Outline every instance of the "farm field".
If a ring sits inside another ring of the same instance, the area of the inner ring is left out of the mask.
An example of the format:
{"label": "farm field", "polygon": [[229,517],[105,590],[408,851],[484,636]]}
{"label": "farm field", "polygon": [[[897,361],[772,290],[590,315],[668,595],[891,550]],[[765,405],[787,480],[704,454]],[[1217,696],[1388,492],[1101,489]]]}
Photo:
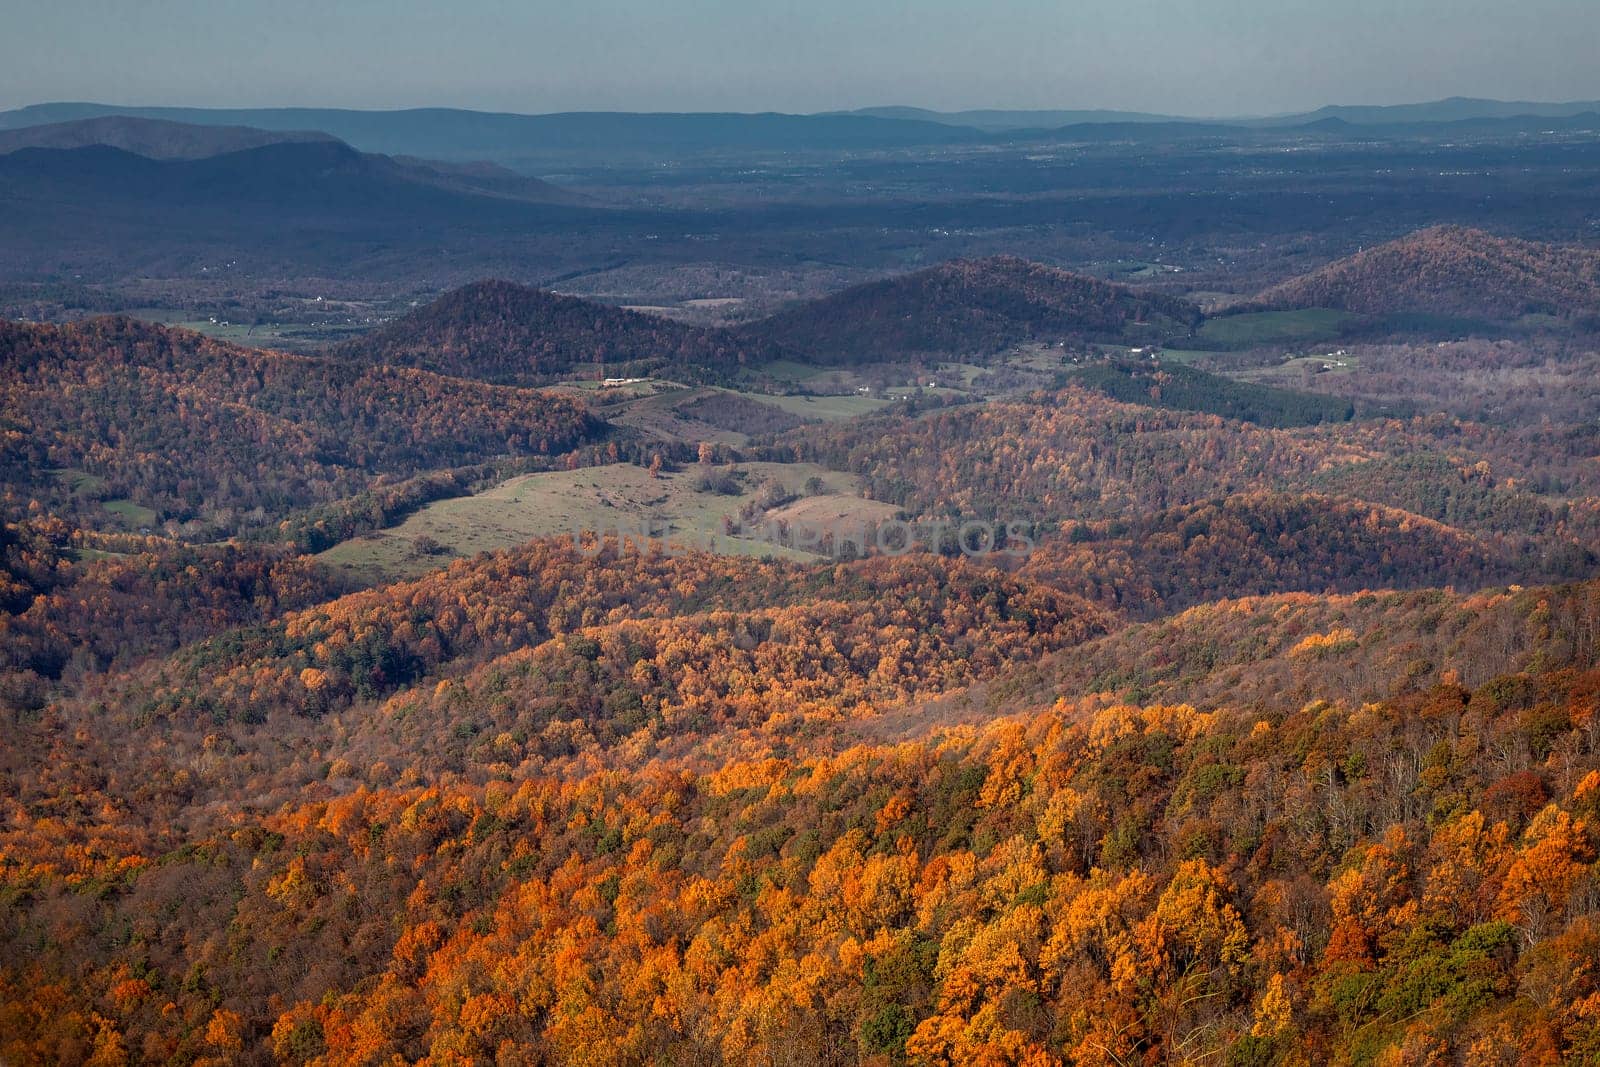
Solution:
{"label": "farm field", "polygon": [[206,318],[194,318],[186,311],[164,308],[136,308],[128,313],[133,317],[155,323],[194,331],[219,340],[257,347],[304,353],[314,352],[345,338],[359,334],[364,327],[335,324],[313,324],[301,322],[269,322],[255,323]]}
{"label": "farm field", "polygon": [[1303,343],[1336,337],[1345,328],[1360,318],[1347,312],[1322,307],[1300,310],[1255,312],[1208,319],[1197,332],[1204,340],[1225,346],[1242,348],[1262,345]]}
{"label": "farm field", "polygon": [[891,504],[848,494],[829,493],[802,498],[768,512],[764,518],[769,522],[779,522],[821,530],[851,530],[870,527],[894,518],[900,509]]}
{"label": "farm field", "polygon": [[1360,362],[1359,358],[1349,355],[1314,354],[1292,357],[1274,366],[1239,370],[1231,376],[1239,379],[1270,385],[1291,386],[1304,381],[1307,375],[1317,374],[1338,375],[1348,375],[1355,372]]}
{"label": "farm field", "polygon": [[127,499],[105,501],[104,506],[106,510],[118,516],[130,529],[137,530],[148,528],[156,522],[157,515],[154,510]]}
{"label": "farm field", "polygon": [[[722,531],[722,516],[737,516],[741,504],[767,480],[779,481],[789,493],[802,494],[809,479],[818,478],[830,499],[853,498],[860,491],[858,478],[811,464],[747,463],[734,468],[745,492],[738,497],[697,488],[701,468],[692,466],[652,478],[645,469],[629,464],[518,476],[476,495],[438,501],[419,510],[398,525],[339,544],[317,558],[362,582],[374,583],[415,576],[437,569],[450,558],[507,548],[538,537],[569,535],[575,530],[611,532],[640,529],[648,522],[666,525],[674,536],[723,554],[808,559],[809,554],[759,540],[728,537]],[[418,550],[418,538],[429,538],[440,547],[432,552]]]}
{"label": "farm field", "polygon": [[641,431],[663,441],[690,440],[738,446],[747,442],[748,434],[716,427],[680,412],[677,408],[710,391],[694,390],[647,398],[603,412],[614,425]]}
{"label": "farm field", "polygon": [[891,401],[882,398],[858,395],[825,395],[819,396],[805,395],[771,396],[760,395],[754,398],[802,418],[830,421],[844,420],[873,412],[887,406]]}

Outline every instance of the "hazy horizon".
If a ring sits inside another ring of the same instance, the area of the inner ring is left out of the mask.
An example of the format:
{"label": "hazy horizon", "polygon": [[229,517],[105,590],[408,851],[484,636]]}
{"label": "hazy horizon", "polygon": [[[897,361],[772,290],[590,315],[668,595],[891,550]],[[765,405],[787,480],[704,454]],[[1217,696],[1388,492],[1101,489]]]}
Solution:
{"label": "hazy horizon", "polygon": [[98,98],[45,98],[14,102],[0,101],[0,113],[36,107],[83,105],[135,110],[182,109],[229,111],[309,110],[370,112],[374,113],[437,110],[534,116],[562,114],[767,114],[804,116],[898,109],[920,110],[940,115],[1072,111],[1120,112],[1198,120],[1253,120],[1298,115],[1330,107],[1392,107],[1421,106],[1455,99],[1478,100],[1502,104],[1521,103],[1544,106],[1562,106],[1600,102],[1600,90],[1592,97],[1548,98],[1514,98],[1464,94],[1439,97],[1373,100],[1329,100],[1301,107],[1232,112],[1208,112],[1076,104],[1012,106],[983,104],[937,107],[909,101],[863,102],[843,107],[812,110],[756,109],[730,107],[687,109],[636,107],[577,107],[556,109],[522,110],[462,104],[423,103],[367,106],[337,103],[277,103],[273,102],[225,104],[187,100],[113,100]]}
{"label": "hazy horizon", "polygon": [[213,5],[177,0],[158,16],[106,0],[69,0],[29,14],[26,30],[0,41],[0,108],[85,100],[125,106],[324,107],[388,110],[430,106],[524,113],[580,111],[712,111],[809,113],[890,105],[943,110],[1113,109],[1202,117],[1286,114],[1327,106],[1417,103],[1456,96],[1546,102],[1600,99],[1600,21],[1588,0],[1532,0],[1515,6],[1489,0],[1418,0],[1397,11],[1375,0],[1354,0],[1335,9],[1303,0],[1198,0],[1058,5],[1036,0],[1004,0],[980,10],[946,0],[865,5],[836,0],[751,6],[726,0],[697,0],[672,7],[635,0],[604,0],[580,6],[519,8],[493,0],[467,0],[449,8],[359,0],[333,8],[300,0],[269,5],[250,0]]}

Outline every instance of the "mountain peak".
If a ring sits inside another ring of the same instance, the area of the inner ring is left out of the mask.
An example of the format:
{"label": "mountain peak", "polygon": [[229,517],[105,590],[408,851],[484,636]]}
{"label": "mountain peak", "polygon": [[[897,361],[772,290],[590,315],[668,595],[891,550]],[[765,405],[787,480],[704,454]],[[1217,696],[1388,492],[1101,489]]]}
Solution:
{"label": "mountain peak", "polygon": [[1511,320],[1528,313],[1575,315],[1600,311],[1600,252],[1499,236],[1467,226],[1444,224],[1419,230],[1387,243],[1364,250],[1266,290],[1257,300],[1264,305],[1280,307],[1327,307],[1376,315],[1411,312]]}
{"label": "mountain peak", "polygon": [[730,368],[747,359],[746,349],[725,332],[700,328],[637,312],[500,279],[484,279],[457,288],[370,333],[337,346],[331,353],[344,360],[417,367],[449,375],[505,384],[533,384],[572,374],[590,374],[596,365],[627,367],[630,374],[667,366]]}

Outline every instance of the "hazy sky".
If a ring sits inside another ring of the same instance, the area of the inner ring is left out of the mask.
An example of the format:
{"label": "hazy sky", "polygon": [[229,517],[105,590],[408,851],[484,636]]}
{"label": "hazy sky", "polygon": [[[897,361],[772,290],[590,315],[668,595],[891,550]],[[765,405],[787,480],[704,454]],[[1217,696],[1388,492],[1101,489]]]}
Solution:
{"label": "hazy sky", "polygon": [[582,109],[807,111],[897,103],[937,107],[1113,107],[1187,114],[1271,113],[1334,103],[1410,102],[1452,95],[1551,100],[1600,99],[1600,0],[927,0],[104,0],[0,0],[0,108],[50,100],[202,105],[457,106],[528,112]]}

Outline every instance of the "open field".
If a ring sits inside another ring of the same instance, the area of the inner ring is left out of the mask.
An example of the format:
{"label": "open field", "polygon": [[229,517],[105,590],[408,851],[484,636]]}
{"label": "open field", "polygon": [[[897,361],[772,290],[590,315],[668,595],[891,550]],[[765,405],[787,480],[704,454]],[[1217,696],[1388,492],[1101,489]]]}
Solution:
{"label": "open field", "polygon": [[1217,357],[1218,353],[1209,351],[1184,349],[1175,349],[1163,348],[1160,352],[1160,357],[1163,362],[1190,364],[1200,360]]}
{"label": "open field", "polygon": [[314,351],[363,332],[367,327],[332,323],[279,322],[252,323],[210,318],[192,318],[187,311],[159,308],[138,308],[130,311],[129,315],[143,320],[190,330],[221,340],[250,346],[300,352]]}
{"label": "open field", "polygon": [[855,526],[870,526],[894,518],[898,511],[898,507],[885,502],[866,499],[855,495],[830,493],[803,498],[768,512],[766,520],[826,528],[843,528]]}
{"label": "open field", "polygon": [[828,395],[822,396],[794,395],[790,396],[758,396],[759,400],[803,418],[832,421],[847,419],[874,412],[888,405],[891,401],[881,398],[858,395]]}
{"label": "open field", "polygon": [[100,492],[104,485],[104,479],[84,471],[72,468],[56,468],[48,472],[53,476],[72,493],[79,496],[91,496]]}
{"label": "open field", "polygon": [[[679,410],[699,399],[722,391],[711,388],[673,387],[654,390],[642,389],[633,396],[614,404],[593,403],[594,410],[615,425],[629,427],[666,441],[703,441],[719,444],[742,445],[748,440],[748,434],[710,424]],[[752,394],[740,394],[758,400],[768,399]]]}
{"label": "open field", "polygon": [[[67,487],[74,496],[94,498],[103,492],[106,483],[103,478],[75,468],[56,468],[49,472],[59,483]],[[102,504],[106,511],[118,517],[123,525],[132,530],[137,530],[153,526],[157,520],[157,512],[127,499],[104,500]]]}
{"label": "open field", "polygon": [[1358,320],[1358,316],[1334,309],[1313,308],[1301,310],[1256,312],[1208,319],[1199,329],[1199,336],[1208,341],[1232,347],[1249,347],[1262,345],[1303,343],[1336,337],[1344,328]]}
{"label": "open field", "polygon": [[1317,374],[1336,375],[1347,375],[1355,372],[1360,362],[1356,356],[1317,354],[1290,358],[1273,366],[1240,370],[1232,375],[1238,379],[1270,385],[1291,386],[1301,382],[1309,375]]}
{"label": "open field", "polygon": [[832,368],[824,368],[789,360],[778,360],[750,369],[751,374],[803,383],[826,375],[832,372]]}
{"label": "open field", "polygon": [[[748,463],[733,468],[745,492],[736,496],[701,490],[696,484],[702,471],[695,465],[651,479],[648,470],[629,464],[518,476],[476,495],[438,501],[414,513],[399,525],[337,545],[317,557],[363,581],[393,580],[433,571],[453,557],[506,548],[542,536],[570,535],[575,529],[607,532],[641,530],[647,521],[669,530],[672,537],[725,554],[809,558],[805,553],[755,540],[730,537],[721,532],[723,516],[736,517],[742,503],[770,478],[792,493],[802,493],[809,478],[819,478],[829,498],[854,497],[860,487],[858,478],[810,464]],[[442,547],[433,553],[418,552],[417,541],[425,536]]]}
{"label": "open field", "polygon": [[858,387],[870,387],[877,396],[901,396],[920,385],[927,391],[927,381],[936,381],[945,392],[949,387],[968,383],[973,375],[1023,358],[1029,350],[1046,346],[1025,345],[1008,355],[982,364],[928,360],[900,363],[870,363],[859,366],[814,366],[788,361],[779,361],[761,365],[755,376],[771,380],[796,383],[812,393],[854,395]]}
{"label": "open field", "polygon": [[126,525],[133,529],[142,529],[153,525],[157,518],[156,512],[131,500],[119,499],[104,502],[105,509],[120,517]]}

